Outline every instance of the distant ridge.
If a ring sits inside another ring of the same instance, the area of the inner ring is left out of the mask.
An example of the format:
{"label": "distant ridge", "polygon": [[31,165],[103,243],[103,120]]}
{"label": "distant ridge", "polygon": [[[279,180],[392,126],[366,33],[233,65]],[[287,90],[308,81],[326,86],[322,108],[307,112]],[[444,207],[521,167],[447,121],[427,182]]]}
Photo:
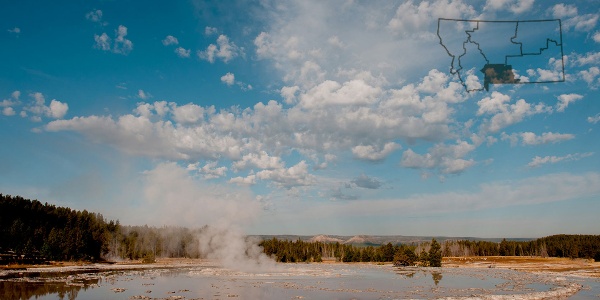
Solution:
{"label": "distant ridge", "polygon": [[[406,244],[416,244],[430,241],[433,237],[439,242],[443,242],[447,240],[463,240],[478,241],[501,242],[503,238],[489,238],[467,237],[424,236],[414,236],[392,235],[357,235],[351,236],[329,235],[321,234],[312,236],[304,235],[254,235],[251,237],[256,237],[262,240],[268,240],[274,238],[282,240],[288,240],[292,241],[299,240],[307,242],[313,242],[334,243],[338,242],[342,244],[357,245],[370,245],[377,246],[392,243],[393,245]],[[535,238],[505,238],[509,241],[530,241],[535,240]]]}

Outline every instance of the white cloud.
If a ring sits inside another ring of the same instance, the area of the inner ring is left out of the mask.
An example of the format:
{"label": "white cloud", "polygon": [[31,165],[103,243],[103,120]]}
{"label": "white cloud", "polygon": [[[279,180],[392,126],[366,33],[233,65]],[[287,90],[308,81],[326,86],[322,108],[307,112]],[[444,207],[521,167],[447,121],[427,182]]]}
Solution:
{"label": "white cloud", "polygon": [[138,97],[143,100],[146,100],[152,97],[153,96],[149,93],[145,92],[145,91],[140,89],[139,91],[138,89]]}
{"label": "white cloud", "polygon": [[548,163],[554,164],[560,162],[576,161],[593,155],[593,152],[589,152],[585,153],[580,153],[570,154],[563,156],[544,156],[546,157],[535,156],[532,160],[526,165],[531,168],[535,168]]}
{"label": "white cloud", "polygon": [[393,142],[389,142],[384,145],[383,148],[377,146],[369,145],[358,145],[352,148],[352,152],[356,158],[363,160],[375,161],[379,161],[384,159],[390,154],[394,151],[401,148],[401,146]]}
{"label": "white cloud", "polygon": [[114,53],[126,55],[130,53],[133,49],[133,45],[132,41],[126,38],[128,31],[127,27],[120,24],[118,28],[115,32],[115,36],[114,43],[111,39],[105,32],[100,35],[94,35],[94,39],[96,43],[94,47],[101,50],[106,51],[111,51]]}
{"label": "white cloud", "polygon": [[502,133],[502,140],[510,140],[513,146],[517,141],[520,136],[523,145],[536,145],[552,143],[552,144],[574,139],[576,135],[570,134],[565,134],[549,132],[542,133],[541,135],[537,135],[532,132],[522,132],[509,135]]}
{"label": "white cloud", "polygon": [[309,90],[300,97],[300,105],[306,108],[311,108],[332,105],[367,105],[376,102],[378,97],[381,93],[381,88],[372,86],[361,80],[354,80],[341,84],[337,82],[328,80],[320,84]]}
{"label": "white cloud", "polygon": [[485,5],[484,10],[496,11],[501,10],[508,10],[516,14],[520,14],[530,10],[533,5],[535,0],[487,0]]}
{"label": "white cloud", "polygon": [[292,104],[295,103],[297,98],[297,94],[300,89],[298,86],[283,86],[280,91],[280,95],[284,98],[284,102],[288,104]]}
{"label": "white cloud", "polygon": [[216,161],[212,161],[210,162],[209,162],[205,165],[199,170],[203,173],[203,177],[206,179],[211,179],[220,178],[225,176],[228,169],[228,168],[223,166],[219,167],[218,166],[218,162]]}
{"label": "white cloud", "polygon": [[[50,117],[55,119],[59,119],[65,116],[68,110],[68,104],[59,101],[55,99],[51,100],[50,106],[45,106],[45,98],[41,92],[31,93],[29,97],[33,98],[33,102],[28,105],[23,110],[32,113],[31,119],[35,122],[40,122],[42,116]],[[29,116],[24,112],[21,113],[23,117]]]}
{"label": "white cloud", "polygon": [[21,29],[17,27],[15,27],[11,29],[6,30],[10,33],[13,33],[18,35],[19,34],[21,33]]}
{"label": "white cloud", "polygon": [[360,176],[352,180],[351,183],[356,186],[361,188],[372,189],[378,189],[383,185],[381,181],[380,181],[376,178],[370,177],[364,174],[361,174]]}
{"label": "white cloud", "polygon": [[179,57],[184,58],[189,58],[190,56],[191,50],[183,48],[184,47],[179,47],[174,50],[174,51]]}
{"label": "white cloud", "polygon": [[551,8],[551,13],[555,18],[564,19],[562,23],[563,28],[567,29],[573,28],[578,31],[590,31],[595,27],[600,15],[596,13],[597,14],[578,14],[578,10],[576,6],[572,5],[557,4]]}
{"label": "white cloud", "polygon": [[600,52],[589,52],[584,55],[582,55],[576,54],[574,58],[574,63],[580,66],[588,65],[590,64],[595,65],[600,64]]}
{"label": "white cloud", "polygon": [[591,89],[597,89],[597,88],[600,84],[600,68],[599,68],[595,66],[591,67],[587,70],[583,70],[578,73],[581,77],[588,85]]}
{"label": "white cloud", "polygon": [[207,26],[206,25],[204,33],[208,36],[208,35],[212,35],[218,33],[218,29],[213,27]]}
{"label": "white cloud", "polygon": [[582,99],[584,97],[581,95],[573,93],[569,94],[562,94],[557,97],[558,101],[556,105],[556,111],[560,112],[564,112],[564,111],[569,105],[570,104]]}
{"label": "white cloud", "polygon": [[394,32],[404,35],[410,35],[425,30],[431,24],[437,21],[438,17],[453,18],[470,17],[475,15],[475,11],[473,7],[465,3],[461,0],[439,1],[423,1],[416,4],[411,0],[400,4],[396,10],[395,16],[388,22],[388,28]]}
{"label": "white cloud", "polygon": [[121,54],[126,55],[133,49],[133,44],[131,40],[124,38],[127,36],[128,32],[128,28],[120,24],[116,32],[116,37],[114,41],[113,52]]}
{"label": "white cloud", "polygon": [[205,109],[202,107],[192,103],[189,103],[182,106],[178,106],[174,103],[171,103],[171,111],[173,115],[174,120],[178,123],[187,124],[197,123],[204,119],[204,115]]}
{"label": "white cloud", "polygon": [[16,114],[16,113],[12,107],[4,107],[2,111],[2,114],[6,116],[12,116]]}
{"label": "white cloud", "polygon": [[510,104],[510,96],[494,91],[490,97],[485,97],[477,103],[479,107],[477,115],[493,115],[484,125],[484,129],[490,132],[496,132],[503,128],[522,121],[525,117],[542,113],[548,113],[552,111],[552,108],[540,103],[533,105],[527,102],[523,99],[518,100],[515,104]]}
{"label": "white cloud", "polygon": [[68,110],[68,104],[52,99],[49,108],[49,115],[53,118],[58,119],[64,117]]}
{"label": "white cloud", "polygon": [[403,167],[420,169],[437,169],[443,174],[456,174],[464,171],[475,164],[474,160],[471,159],[467,160],[463,158],[474,150],[475,146],[464,141],[459,141],[454,145],[437,144],[433,147],[425,154],[421,155],[416,153],[411,149],[406,150],[402,155],[401,164]]}
{"label": "white cloud", "polygon": [[106,33],[102,33],[101,35],[94,35],[94,39],[96,43],[95,46],[97,48],[104,51],[109,51],[111,47],[111,40]]}
{"label": "white cloud", "polygon": [[578,14],[578,10],[576,6],[572,5],[566,5],[562,3],[554,5],[551,9],[552,13],[552,14],[555,18],[559,18],[559,19],[567,17],[572,17],[577,15]]}
{"label": "white cloud", "polygon": [[215,59],[218,58],[226,63],[243,53],[243,49],[238,47],[235,43],[229,41],[229,38],[225,35],[220,35],[217,40],[217,45],[211,44],[203,51],[198,51],[198,58],[209,61],[210,63],[214,63]]}
{"label": "white cloud", "polygon": [[172,45],[178,45],[179,43],[178,39],[175,37],[171,35],[168,35],[162,40],[162,44],[165,46]]}
{"label": "white cloud", "polygon": [[239,160],[234,162],[232,166],[233,166],[234,170],[242,170],[250,168],[255,167],[259,169],[282,169],[284,166],[284,164],[280,157],[267,155],[269,154],[264,151],[259,152],[261,153],[250,153],[245,155]]}
{"label": "white cloud", "polygon": [[335,36],[331,36],[328,40],[328,43],[333,46],[336,47],[340,48],[344,48],[345,46],[345,44],[341,41],[339,37],[334,35]]}
{"label": "white cloud", "polygon": [[233,85],[235,82],[235,75],[232,73],[228,72],[228,73],[224,75],[220,78],[221,82],[222,82],[228,85],[229,86]]}
{"label": "white cloud", "polygon": [[594,116],[588,117],[587,120],[589,123],[595,124],[599,122],[600,122],[600,113],[599,113]]}
{"label": "white cloud", "polygon": [[270,170],[263,170],[256,173],[256,178],[263,180],[270,180],[279,186],[288,189],[301,186],[308,186],[316,184],[316,179],[313,175],[308,172],[308,166],[305,161],[302,161],[297,164],[289,168],[282,168]]}
{"label": "white cloud", "polygon": [[600,31],[596,31],[598,32],[595,32],[593,36],[593,40],[597,43],[600,43]]}
{"label": "white cloud", "polygon": [[11,93],[11,97],[9,99],[5,99],[1,101],[0,102],[0,108],[4,108],[2,110],[2,114],[6,116],[12,116],[16,114],[16,112],[13,106],[21,105],[19,99],[21,94],[20,91],[16,90]]}
{"label": "white cloud", "polygon": [[103,24],[102,22],[102,18],[103,14],[101,10],[97,9],[99,10],[93,10],[89,12],[85,15],[86,19],[96,23],[100,23]]}
{"label": "white cloud", "polygon": [[234,177],[229,180],[229,183],[233,183],[239,185],[245,186],[250,185],[254,185],[256,182],[256,175],[250,175],[246,177],[237,176],[239,177]]}

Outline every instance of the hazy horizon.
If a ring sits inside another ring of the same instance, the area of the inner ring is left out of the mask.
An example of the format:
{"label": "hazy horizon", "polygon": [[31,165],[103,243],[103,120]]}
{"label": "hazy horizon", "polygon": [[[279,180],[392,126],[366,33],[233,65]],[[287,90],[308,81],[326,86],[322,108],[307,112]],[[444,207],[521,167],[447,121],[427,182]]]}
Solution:
{"label": "hazy horizon", "polygon": [[[71,1],[44,3],[30,0],[8,3],[0,12],[0,140],[0,192],[101,214],[126,225],[201,227],[207,225],[239,228],[248,235],[380,235],[533,238],[557,234],[599,234],[600,188],[600,68],[600,6],[587,1],[549,1],[519,0],[470,2],[461,0],[391,1],[384,2],[356,1],[184,1],[173,3],[154,1]],[[552,82],[529,84],[489,84],[489,92],[482,88],[479,66],[497,63],[483,60],[471,38],[481,42],[480,53],[512,58],[511,82]],[[554,20],[537,32],[523,24],[505,22],[499,30],[488,24],[462,20],[443,27],[444,46],[440,45],[438,19],[495,21]],[[503,47],[539,52],[545,55],[506,53],[490,40],[502,40],[488,33],[506,34]],[[459,54],[464,49],[461,64],[474,66],[456,73]]]}

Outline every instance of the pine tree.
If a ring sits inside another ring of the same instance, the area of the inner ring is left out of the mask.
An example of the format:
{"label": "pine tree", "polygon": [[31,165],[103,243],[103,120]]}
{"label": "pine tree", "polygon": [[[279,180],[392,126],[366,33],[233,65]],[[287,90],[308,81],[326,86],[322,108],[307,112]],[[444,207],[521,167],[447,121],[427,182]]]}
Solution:
{"label": "pine tree", "polygon": [[430,248],[428,258],[429,262],[429,266],[434,267],[441,267],[442,265],[442,260],[441,245],[434,239],[432,239],[431,247]]}

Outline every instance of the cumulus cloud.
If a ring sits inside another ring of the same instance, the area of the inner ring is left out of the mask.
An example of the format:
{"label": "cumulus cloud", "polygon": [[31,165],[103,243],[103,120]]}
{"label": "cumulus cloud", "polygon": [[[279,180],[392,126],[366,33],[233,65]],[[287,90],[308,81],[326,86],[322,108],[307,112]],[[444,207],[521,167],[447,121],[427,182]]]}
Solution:
{"label": "cumulus cloud", "polygon": [[106,23],[102,22],[103,11],[102,13],[102,11],[98,9],[99,10],[93,10],[89,12],[85,15],[86,19],[92,21],[90,22],[99,23],[103,25],[106,25]]}
{"label": "cumulus cloud", "polygon": [[198,58],[209,61],[210,63],[214,63],[215,59],[220,59],[224,62],[227,63],[236,57],[243,53],[243,49],[238,47],[235,43],[229,41],[229,38],[225,35],[220,35],[217,40],[217,45],[211,44],[203,51],[198,51]]}
{"label": "cumulus cloud", "polygon": [[288,189],[296,187],[314,185],[316,182],[316,177],[308,172],[308,164],[304,161],[300,161],[299,163],[289,168],[282,168],[270,170],[263,170],[256,173],[256,178],[263,180],[269,180],[273,182],[278,186]]}
{"label": "cumulus cloud", "polygon": [[146,100],[152,97],[152,95],[148,93],[143,90],[139,89],[141,90],[138,90],[138,97],[143,100]]}
{"label": "cumulus cloud", "polygon": [[419,32],[425,29],[429,25],[440,17],[451,18],[461,18],[461,16],[470,17],[475,15],[475,11],[473,7],[465,3],[461,0],[439,1],[422,1],[416,4],[411,0],[400,4],[396,10],[395,16],[388,22],[388,28],[394,32],[402,34]]}
{"label": "cumulus cloud", "polygon": [[496,11],[503,10],[507,10],[512,12],[516,14],[520,14],[531,10],[535,0],[487,0],[485,5],[484,10]]}
{"label": "cumulus cloud", "polygon": [[17,90],[12,92],[10,98],[2,100],[0,103],[0,108],[2,108],[2,114],[5,116],[12,116],[16,114],[16,112],[13,106],[16,106],[21,104],[19,100],[21,93],[21,92]]}
{"label": "cumulus cloud", "polygon": [[204,33],[208,36],[208,35],[212,35],[218,33],[218,29],[214,27],[206,26],[205,29]]}
{"label": "cumulus cloud", "polygon": [[113,41],[105,32],[100,35],[94,35],[95,44],[95,48],[105,51],[110,51],[117,54],[127,55],[132,51],[133,47],[132,41],[126,38],[128,31],[127,27],[120,24],[115,32],[115,37]]}
{"label": "cumulus cloud", "polygon": [[542,113],[548,113],[552,111],[552,108],[541,103],[534,105],[525,101],[523,98],[512,104],[510,104],[511,100],[510,96],[494,91],[491,96],[485,97],[477,103],[478,107],[477,115],[491,115],[491,117],[484,125],[484,129],[490,132],[496,132],[503,128],[522,121],[525,117]]}
{"label": "cumulus cloud", "polygon": [[377,189],[381,188],[382,184],[383,183],[376,178],[370,177],[364,174],[362,174],[358,177],[353,179],[351,182],[354,185],[361,188],[372,189]]}
{"label": "cumulus cloud", "polygon": [[116,37],[114,41],[113,52],[121,54],[126,55],[133,49],[133,44],[130,39],[124,38],[127,36],[128,32],[128,28],[120,24],[116,32]]}
{"label": "cumulus cloud", "polygon": [[565,19],[562,23],[563,28],[567,29],[567,30],[572,28],[578,31],[590,31],[595,27],[600,16],[599,14],[579,14],[576,5],[566,5],[561,3],[553,6],[550,11],[554,18]]}
{"label": "cumulus cloud", "polygon": [[598,32],[595,32],[592,38],[596,43],[600,43],[600,31],[596,31]]}
{"label": "cumulus cloud", "polygon": [[588,152],[584,153],[578,153],[570,154],[563,156],[543,156],[545,157],[535,156],[532,161],[527,164],[528,167],[533,168],[539,167],[543,165],[548,163],[553,164],[560,162],[576,161],[593,155],[593,152]]}
{"label": "cumulus cloud", "polygon": [[168,35],[162,40],[162,44],[165,46],[172,45],[178,45],[179,43],[178,39],[175,37],[171,35]]}
{"label": "cumulus cloud", "polygon": [[596,89],[600,86],[600,68],[593,66],[586,70],[583,70],[579,72],[580,77],[587,83],[590,88],[595,90]]}
{"label": "cumulus cloud", "polygon": [[10,33],[15,34],[17,35],[21,33],[21,29],[19,27],[16,27],[6,30]]}
{"label": "cumulus cloud", "polygon": [[229,86],[233,85],[235,82],[235,76],[233,73],[229,72],[228,73],[224,75],[220,78],[222,82],[228,85]]}
{"label": "cumulus cloud", "polygon": [[455,145],[438,144],[433,147],[425,154],[417,154],[411,149],[406,150],[402,155],[401,164],[403,167],[419,169],[434,169],[443,174],[459,174],[475,164],[474,159],[465,159],[466,156],[475,149],[475,146],[464,141],[458,141]]}
{"label": "cumulus cloud", "polygon": [[15,110],[11,107],[4,107],[2,110],[2,114],[5,116],[12,116],[16,114]]}
{"label": "cumulus cloud", "polygon": [[183,48],[184,47],[179,47],[174,50],[174,51],[179,57],[184,58],[189,58],[190,56],[191,50]]}
{"label": "cumulus cloud", "polygon": [[587,118],[587,121],[590,123],[595,124],[599,122],[600,122],[600,113],[596,114],[595,116],[591,116]]}
{"label": "cumulus cloud", "polygon": [[284,164],[280,157],[275,156],[271,156],[267,153],[264,150],[259,153],[250,153],[245,155],[239,160],[234,162],[233,165],[234,170],[243,170],[248,168],[269,169],[282,169],[284,166]]}
{"label": "cumulus cloud", "polygon": [[192,171],[196,171],[202,174],[203,179],[212,179],[224,177],[226,175],[228,168],[224,166],[218,166],[218,161],[210,161],[203,166],[199,168],[200,163],[198,162],[193,164],[189,164],[185,170]]}
{"label": "cumulus cloud", "polygon": [[548,132],[542,133],[541,135],[537,135],[532,132],[523,132],[519,133],[514,133],[510,135],[503,133],[501,139],[510,141],[512,145],[516,144],[520,138],[522,142],[522,145],[534,145],[547,144],[551,143],[553,144],[558,143],[569,140],[574,139],[575,135],[571,134],[567,134]]}
{"label": "cumulus cloud", "polygon": [[560,112],[564,112],[564,111],[569,105],[570,104],[582,99],[583,95],[572,93],[570,94],[562,94],[557,97],[558,101],[556,105],[556,111]]}
{"label": "cumulus cloud", "polygon": [[111,48],[111,40],[109,36],[105,33],[100,34],[102,35],[94,35],[95,44],[95,48],[105,51],[109,51]]}
{"label": "cumulus cloud", "polygon": [[384,145],[381,149],[379,147],[371,145],[358,145],[352,148],[352,152],[356,158],[363,160],[374,161],[380,161],[386,158],[390,154],[394,151],[402,147],[394,142],[389,142]]}
{"label": "cumulus cloud", "polygon": [[29,115],[26,112],[32,113],[31,120],[37,122],[41,121],[41,117],[44,116],[56,119],[59,119],[65,116],[68,110],[68,104],[62,102],[55,99],[51,100],[49,107],[45,103],[45,98],[43,94],[39,92],[29,94],[33,101],[29,105],[25,106],[21,116],[25,117]]}

